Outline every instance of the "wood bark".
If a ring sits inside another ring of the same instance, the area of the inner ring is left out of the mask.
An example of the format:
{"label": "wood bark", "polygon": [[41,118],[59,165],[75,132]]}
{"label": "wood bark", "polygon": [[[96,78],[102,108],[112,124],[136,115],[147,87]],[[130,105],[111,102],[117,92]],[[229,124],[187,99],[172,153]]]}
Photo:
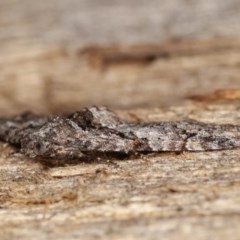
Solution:
{"label": "wood bark", "polygon": [[[64,1],[0,0],[0,109],[1,117],[19,113],[28,110],[38,113],[61,113],[77,110],[84,106],[97,105],[106,105],[113,109],[124,119],[142,122],[180,120],[188,118],[208,123],[240,125],[239,109],[240,105],[240,82],[239,1],[212,0],[208,1],[166,0],[146,0],[100,1],[96,0]],[[0,143],[0,231],[1,239],[176,239],[239,239],[240,209],[240,171],[239,150],[196,152],[141,154],[123,159],[103,158],[84,161],[33,160],[24,156],[17,150],[4,143]]]}

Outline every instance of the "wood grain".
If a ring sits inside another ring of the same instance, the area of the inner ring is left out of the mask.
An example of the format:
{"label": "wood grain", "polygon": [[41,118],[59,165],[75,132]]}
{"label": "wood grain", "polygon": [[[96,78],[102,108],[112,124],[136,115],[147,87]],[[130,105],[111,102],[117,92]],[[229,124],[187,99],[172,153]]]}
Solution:
{"label": "wood grain", "polygon": [[[179,120],[189,118],[210,123],[240,125],[239,117],[240,36],[239,13],[240,4],[238,0],[209,0],[200,1],[178,0],[124,0],[120,1],[98,0],[54,0],[50,1],[12,0],[0,0],[0,114],[7,116],[29,110],[39,113],[57,113],[68,112],[90,105],[107,105],[124,118],[136,121],[158,121]],[[91,162],[34,160],[29,159],[10,146],[0,142],[0,225],[1,239],[185,239],[240,239],[240,210],[239,205],[240,169],[239,150],[176,154],[166,153],[133,156],[126,159],[95,159]],[[190,96],[194,101],[185,99]]]}

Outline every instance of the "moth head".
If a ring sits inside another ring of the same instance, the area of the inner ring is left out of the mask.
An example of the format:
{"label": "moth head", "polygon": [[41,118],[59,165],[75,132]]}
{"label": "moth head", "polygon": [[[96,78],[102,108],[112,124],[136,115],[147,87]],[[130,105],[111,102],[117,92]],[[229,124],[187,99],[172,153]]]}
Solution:
{"label": "moth head", "polygon": [[42,156],[46,157],[51,155],[52,151],[53,150],[50,142],[48,141],[42,141],[38,139],[34,139],[36,140],[27,141],[23,142],[22,145],[22,149],[23,153],[32,158],[33,158],[37,156]]}

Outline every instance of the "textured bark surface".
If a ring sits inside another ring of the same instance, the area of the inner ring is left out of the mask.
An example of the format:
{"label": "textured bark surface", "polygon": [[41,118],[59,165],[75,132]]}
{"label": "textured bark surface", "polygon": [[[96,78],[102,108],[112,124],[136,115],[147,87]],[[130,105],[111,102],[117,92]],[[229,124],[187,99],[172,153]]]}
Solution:
{"label": "textured bark surface", "polygon": [[[221,239],[238,239],[240,234],[239,230],[240,212],[239,203],[240,171],[239,150],[218,151],[194,153],[184,152],[180,154],[170,153],[163,153],[133,156],[129,159],[95,159],[89,162],[76,162],[49,160],[32,160],[28,159],[5,144],[1,144],[0,194],[1,209],[0,213],[1,221],[1,231],[6,240],[16,237],[20,239],[33,238],[40,239],[44,238],[93,239],[97,238],[104,239],[134,239],[159,239],[159,237],[174,239],[190,239],[194,236],[198,239],[216,238]],[[130,118],[132,114],[145,121],[174,120],[188,117],[207,122],[240,124],[238,110],[239,104],[202,104],[196,103],[168,109],[154,109],[130,111],[120,111],[119,115]]]}
{"label": "textured bark surface", "polygon": [[[50,1],[12,0],[0,0],[0,109],[1,117],[29,110],[39,113],[52,113],[67,112],[91,105],[107,105],[119,114],[121,118],[136,122],[169,121],[179,121],[187,118],[208,123],[240,125],[240,81],[239,0],[214,0],[202,1],[176,0],[130,0],[117,1],[97,0],[54,0]],[[1,239],[182,239],[240,239],[240,168],[239,149],[222,151],[141,154],[122,159],[105,157],[96,158],[91,161],[78,161],[39,159],[28,159],[16,149],[0,142],[0,231]]]}

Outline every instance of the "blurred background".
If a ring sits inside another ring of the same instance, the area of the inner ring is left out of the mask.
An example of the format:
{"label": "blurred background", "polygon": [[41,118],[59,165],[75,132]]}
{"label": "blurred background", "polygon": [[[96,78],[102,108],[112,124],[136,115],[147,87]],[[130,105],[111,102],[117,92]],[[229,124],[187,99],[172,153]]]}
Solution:
{"label": "blurred background", "polygon": [[119,109],[126,109],[142,107],[154,107],[178,104],[190,95],[200,94],[223,88],[240,88],[239,78],[240,74],[240,1],[236,0],[126,0],[119,1],[111,0],[43,0],[39,1],[27,0],[0,0],[0,114],[5,115],[30,110],[36,112],[49,113],[68,112],[89,105],[105,105]]}

